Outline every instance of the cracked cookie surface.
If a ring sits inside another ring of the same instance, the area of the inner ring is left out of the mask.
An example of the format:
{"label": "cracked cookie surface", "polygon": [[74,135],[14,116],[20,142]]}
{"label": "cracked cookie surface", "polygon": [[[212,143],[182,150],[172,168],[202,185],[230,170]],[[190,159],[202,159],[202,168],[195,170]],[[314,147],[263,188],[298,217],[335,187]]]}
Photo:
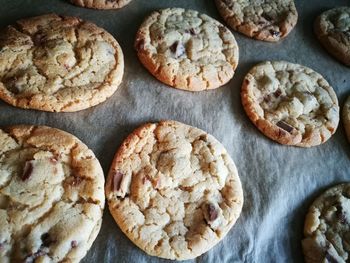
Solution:
{"label": "cracked cookie surface", "polygon": [[250,37],[255,39],[274,42],[286,37],[295,26],[298,18],[298,14],[293,0],[220,0],[216,0],[217,7],[221,15],[224,19],[233,29]]}
{"label": "cracked cookie surface", "polygon": [[259,129],[263,133],[270,138],[282,144],[292,145],[304,147],[316,146],[327,141],[336,130],[339,122],[339,109],[337,97],[333,89],[325,79],[319,74],[311,69],[304,66],[283,61],[275,61],[271,62],[267,61],[259,64],[251,69],[244,79],[241,92],[242,104],[248,116],[251,120]]}
{"label": "cracked cookie surface", "polygon": [[199,129],[174,121],[165,121],[153,124],[146,124],[134,131],[123,143],[117,152],[109,173],[106,185],[106,195],[111,213],[121,229],[137,246],[151,255],[171,259],[183,260],[197,257],[211,248],[224,237],[239,217],[243,203],[243,193],[239,177],[234,163],[222,145],[212,136]]}
{"label": "cracked cookie surface", "polygon": [[343,123],[347,136],[347,137],[350,143],[350,96],[349,96],[346,101],[344,105],[343,111],[342,114]]}
{"label": "cracked cookie surface", "polygon": [[343,184],[338,185],[329,189],[316,199],[309,209],[308,213],[305,220],[304,231],[305,238],[302,241],[302,245],[306,263],[337,262],[348,262],[350,250],[350,183]]}
{"label": "cracked cookie surface", "polygon": [[138,32],[136,37],[135,46],[139,59],[148,70],[159,80],[166,84],[179,89],[194,91],[198,91],[217,88],[228,82],[233,76],[238,63],[238,47],[235,39],[232,33],[224,26],[217,21],[205,15],[192,10],[187,10],[179,8],[171,8],[153,12],[150,16],[145,19]]}
{"label": "cracked cookie surface", "polygon": [[72,3],[79,6],[84,7],[98,9],[118,9],[123,7],[132,1],[130,0],[71,0]]}
{"label": "cracked cookie surface", "polygon": [[104,176],[101,166],[91,150],[74,136],[60,130],[43,126],[14,126],[0,129],[0,142],[2,146],[0,150],[0,262],[79,262],[85,255],[95,239],[100,229],[105,199],[104,194]]}
{"label": "cracked cookie surface", "polygon": [[116,40],[108,33],[90,22],[86,22],[74,17],[66,17],[50,14],[17,21],[14,25],[6,27],[0,35],[0,98],[12,105],[23,108],[28,108],[47,111],[63,112],[76,111],[88,108],[104,101],[114,93],[121,82],[124,68],[123,55],[120,47]]}
{"label": "cracked cookie surface", "polygon": [[321,14],[315,21],[314,27],[316,35],[321,43],[329,53],[330,53],[340,61],[346,65],[350,67],[350,7],[338,7],[327,11]]}

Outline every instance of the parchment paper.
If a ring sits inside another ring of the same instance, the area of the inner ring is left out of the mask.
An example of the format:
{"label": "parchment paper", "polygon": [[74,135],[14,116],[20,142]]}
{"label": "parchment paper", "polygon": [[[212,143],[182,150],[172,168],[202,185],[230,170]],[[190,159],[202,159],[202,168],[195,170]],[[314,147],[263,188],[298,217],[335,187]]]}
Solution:
{"label": "parchment paper", "polygon": [[[242,213],[236,224],[223,241],[210,251],[194,261],[199,262],[302,262],[301,240],[305,214],[312,201],[327,188],[341,182],[350,181],[350,145],[347,141],[341,124],[335,135],[323,145],[309,149],[283,146],[268,139],[257,130],[245,115],[240,100],[240,88],[244,76],[253,65],[264,60],[285,60],[309,66],[324,76],[334,88],[342,106],[346,96],[350,94],[350,69],[339,63],[324,50],[315,38],[312,29],[314,19],[321,12],[331,7],[349,4],[347,0],[338,0],[296,1],[299,17],[298,25],[287,38],[279,43],[267,43],[246,38],[238,33],[234,33],[240,49],[240,62],[233,80],[225,86],[213,91],[193,93],[172,89],[162,84],[149,74],[140,63],[133,48],[134,35],[145,16],[155,9],[170,7],[192,8],[222,21],[215,7],[213,0],[134,0],[126,7],[117,11],[101,11],[79,8],[70,4],[68,0],[0,0],[0,26],[3,27],[21,18],[52,12],[67,15],[74,15],[94,22],[114,35],[122,47],[125,58],[125,73],[123,83],[111,98],[96,107],[75,113],[47,113],[39,111],[17,109],[0,101],[0,125],[28,124],[45,125],[59,128],[74,134],[84,142],[95,152],[106,174],[115,152],[123,140],[131,131],[142,123],[164,119],[174,119],[200,128],[215,136],[225,146],[237,165],[244,190],[245,201]],[[106,206],[102,228],[96,240],[83,262],[165,262],[167,261],[148,256],[134,245],[117,227]]]}

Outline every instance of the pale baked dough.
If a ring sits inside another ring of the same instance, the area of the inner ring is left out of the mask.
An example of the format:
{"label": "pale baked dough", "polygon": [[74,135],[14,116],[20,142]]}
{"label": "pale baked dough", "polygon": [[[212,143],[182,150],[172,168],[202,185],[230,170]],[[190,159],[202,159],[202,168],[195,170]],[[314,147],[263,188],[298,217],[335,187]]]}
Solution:
{"label": "pale baked dough", "polygon": [[239,177],[234,163],[222,145],[212,136],[199,129],[175,121],[165,121],[157,123],[144,125],[133,132],[124,142],[116,154],[107,179],[106,188],[106,193],[110,211],[121,229],[134,243],[149,254],[164,258],[182,260],[194,258],[209,250],[224,237],[239,217],[243,203],[243,193]]}
{"label": "pale baked dough", "polygon": [[108,33],[90,22],[86,22],[74,17],[65,17],[51,14],[20,20],[15,24],[4,29],[0,35],[0,98],[12,105],[17,107],[59,112],[77,111],[91,107],[104,101],[114,93],[121,82],[124,68],[123,55],[120,47],[116,40]]}
{"label": "pale baked dough", "polygon": [[337,97],[333,89],[329,84],[322,76],[311,69],[304,66],[283,61],[275,61],[271,62],[267,61],[259,64],[251,69],[243,81],[241,94],[243,106],[248,116],[259,129],[263,133],[270,138],[282,144],[292,145],[304,147],[309,147],[318,145],[328,140],[336,130],[339,122],[339,109]]}
{"label": "pale baked dough", "polygon": [[79,262],[85,255],[95,239],[101,227],[103,209],[105,201],[104,196],[104,176],[101,166],[91,150],[74,136],[57,129],[41,126],[13,126],[0,130],[0,262]]}
{"label": "pale baked dough", "polygon": [[224,26],[217,21],[204,14],[201,14],[196,11],[177,8],[170,8],[154,12],[149,16],[145,20],[139,29],[136,37],[135,46],[139,59],[148,70],[152,74],[159,80],[166,84],[179,89],[194,91],[199,91],[217,88],[228,82],[233,76],[238,63],[238,47],[235,39],[232,33]]}

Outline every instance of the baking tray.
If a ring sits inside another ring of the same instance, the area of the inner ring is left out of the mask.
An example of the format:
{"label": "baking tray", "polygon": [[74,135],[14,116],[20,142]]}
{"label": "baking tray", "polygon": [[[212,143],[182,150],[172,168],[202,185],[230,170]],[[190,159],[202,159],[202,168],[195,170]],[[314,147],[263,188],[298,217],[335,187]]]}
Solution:
{"label": "baking tray", "polygon": [[[346,97],[350,94],[350,69],[339,63],[324,50],[314,36],[312,27],[314,19],[321,12],[332,7],[350,4],[345,0],[296,1],[299,17],[298,24],[286,39],[278,43],[269,43],[253,40],[234,32],[240,51],[240,61],[234,78],[226,85],[216,90],[194,93],[169,88],[152,77],[140,63],[133,48],[135,34],[144,17],[154,10],[169,7],[191,8],[222,21],[217,11],[213,0],[134,0],[127,6],[120,10],[100,11],[75,7],[66,0],[1,0],[0,18],[0,27],[4,27],[18,19],[53,12],[65,15],[77,16],[93,22],[109,31],[118,41],[123,49],[125,60],[125,72],[122,84],[113,96],[105,102],[95,107],[75,113],[50,113],[32,110],[18,109],[0,101],[0,125],[29,124],[46,125],[62,129],[75,135],[88,145],[95,153],[107,173],[115,152],[125,137],[142,123],[164,119],[174,119],[200,128],[215,136],[226,148],[236,163],[243,186],[245,200],[242,213],[236,224],[223,241],[207,253],[193,260],[197,262],[299,262],[303,260],[301,245],[304,218],[308,208],[316,196],[330,186],[349,180],[350,154],[350,145],[347,141],[343,127],[340,125],[335,135],[323,145],[307,149],[279,145],[262,135],[249,120],[243,110],[240,99],[240,89],[243,78],[252,66],[261,61],[268,60],[285,60],[310,67],[323,75],[333,87],[342,106]],[[106,207],[101,231],[89,252],[82,262],[168,262],[147,255],[135,246],[118,228]]]}

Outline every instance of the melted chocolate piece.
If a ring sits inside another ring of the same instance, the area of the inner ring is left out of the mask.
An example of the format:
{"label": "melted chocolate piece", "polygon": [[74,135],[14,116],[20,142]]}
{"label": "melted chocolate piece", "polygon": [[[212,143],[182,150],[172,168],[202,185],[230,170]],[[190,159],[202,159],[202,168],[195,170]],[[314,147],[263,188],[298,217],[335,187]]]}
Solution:
{"label": "melted chocolate piece", "polygon": [[76,240],[72,240],[74,241],[71,241],[71,247],[74,248],[78,246],[78,242]]}
{"label": "melted chocolate piece", "polygon": [[175,57],[178,58],[184,54],[185,52],[185,48],[181,42],[177,41],[173,43],[170,47],[171,52],[175,54]]}
{"label": "melted chocolate piece", "polygon": [[270,31],[269,29],[270,34],[275,37],[279,37],[280,36],[280,32],[276,31],[271,29]]}
{"label": "melted chocolate piece", "polygon": [[21,176],[22,181],[25,181],[29,179],[32,174],[33,170],[33,166],[31,162],[32,161],[27,161],[25,164],[22,175]]}
{"label": "melted chocolate piece", "polygon": [[276,98],[278,98],[280,95],[281,97],[282,91],[279,89],[278,89],[273,93]]}
{"label": "melted chocolate piece", "polygon": [[124,174],[119,171],[115,171],[113,177],[112,187],[113,191],[119,191],[121,186],[122,181],[124,176]]}
{"label": "melted chocolate piece", "polygon": [[213,204],[208,204],[207,210],[208,214],[208,218],[210,222],[211,220],[211,222],[215,220],[215,218],[216,220],[218,216],[218,212],[217,210]]}
{"label": "melted chocolate piece", "polygon": [[282,129],[288,132],[289,133],[291,133],[292,132],[294,128],[287,123],[283,121],[278,121],[276,125]]}
{"label": "melted chocolate piece", "polygon": [[41,238],[42,242],[42,246],[47,247],[48,247],[52,244],[56,242],[54,239],[53,240],[49,233],[46,233],[42,235]]}

